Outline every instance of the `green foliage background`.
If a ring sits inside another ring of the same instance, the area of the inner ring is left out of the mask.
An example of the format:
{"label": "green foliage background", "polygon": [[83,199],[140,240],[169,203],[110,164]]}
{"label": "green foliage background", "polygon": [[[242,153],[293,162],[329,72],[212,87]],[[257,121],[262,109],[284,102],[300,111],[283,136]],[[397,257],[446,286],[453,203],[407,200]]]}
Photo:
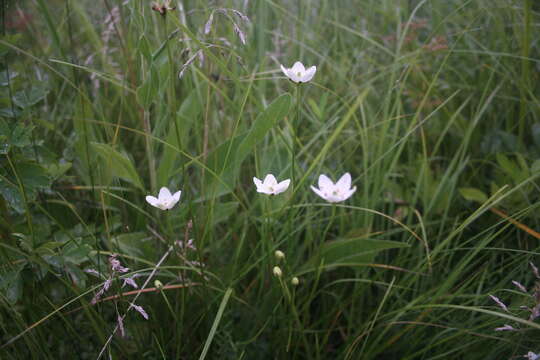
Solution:
{"label": "green foliage background", "polygon": [[[540,141],[540,5],[534,0],[395,1],[391,0],[215,1],[184,0],[157,5],[145,0],[120,1],[35,0],[3,3],[0,78],[0,356],[7,359],[97,358],[101,351],[109,358],[182,359],[487,359],[518,358],[538,348],[540,325],[523,306],[534,308],[540,300],[537,280],[528,263],[538,264]],[[148,312],[149,320],[128,309],[137,294],[117,277],[101,302],[90,303],[110,273],[108,257],[115,253],[140,286],[156,271],[135,302]],[[321,173],[336,179],[349,171],[358,190],[346,203],[326,204],[309,189]],[[252,178],[268,174],[295,179],[287,192],[272,198],[256,193]],[[162,186],[183,190],[180,203],[168,213],[148,206],[145,195],[156,194]],[[291,66],[296,61],[318,66],[314,81],[298,87],[283,76],[278,65]],[[126,313],[124,337],[114,333],[118,316]],[[510,309],[505,313],[487,294],[498,296]],[[507,323],[520,331],[493,331]],[[280,279],[271,274],[276,264],[284,271]],[[273,256],[278,248],[287,256],[281,261]],[[526,286],[527,294],[512,284],[512,279]],[[196,249],[180,247],[192,238]],[[88,268],[100,271],[102,278],[87,273]]]}

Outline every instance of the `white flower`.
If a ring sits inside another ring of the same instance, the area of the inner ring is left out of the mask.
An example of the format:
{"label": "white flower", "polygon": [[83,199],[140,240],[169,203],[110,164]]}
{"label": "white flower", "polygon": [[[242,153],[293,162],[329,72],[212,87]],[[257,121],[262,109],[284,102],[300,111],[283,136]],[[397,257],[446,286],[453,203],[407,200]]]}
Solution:
{"label": "white flower", "polygon": [[254,176],[253,180],[257,188],[257,192],[266,194],[271,195],[276,195],[286,191],[290,184],[290,179],[287,179],[278,183],[276,179],[272,174],[268,174],[264,179],[264,182]]}
{"label": "white flower", "polygon": [[162,210],[169,210],[173,208],[180,199],[181,191],[178,191],[172,195],[168,188],[162,187],[159,192],[158,198],[151,196],[146,196],[146,200],[149,204]]}
{"label": "white flower", "polygon": [[280,267],[276,266],[273,268],[273,272],[274,276],[279,277],[283,276],[282,275],[282,269],[281,271]]}
{"label": "white flower", "polygon": [[316,72],[316,66],[312,66],[309,68],[307,70],[301,62],[298,61],[294,63],[293,68],[286,68],[282,65],[280,65],[283,73],[291,80],[296,83],[304,83],[308,82],[312,79]]}
{"label": "white flower", "polygon": [[356,190],[356,186],[351,188],[351,176],[349,173],[345,173],[335,184],[324,174],[319,176],[318,184],[319,188],[318,189],[313,186],[310,187],[315,193],[325,200],[331,203],[341,202],[349,198]]}

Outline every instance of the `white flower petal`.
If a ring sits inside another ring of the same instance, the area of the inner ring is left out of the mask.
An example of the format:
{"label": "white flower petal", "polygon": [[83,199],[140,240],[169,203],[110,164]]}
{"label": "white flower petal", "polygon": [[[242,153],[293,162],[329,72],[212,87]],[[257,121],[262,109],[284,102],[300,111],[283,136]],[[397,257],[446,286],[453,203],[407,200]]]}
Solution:
{"label": "white flower petal", "polygon": [[349,190],[351,186],[351,177],[350,173],[346,173],[337,181],[336,186],[339,189],[345,191]]}
{"label": "white flower petal", "polygon": [[304,74],[303,75],[301,79],[302,82],[309,82],[314,76],[316,72],[316,66],[311,66],[313,67],[308,68]]}
{"label": "white flower petal", "polygon": [[151,205],[155,207],[158,207],[159,200],[155,197],[153,196],[148,195],[150,196],[146,196],[146,201]]}
{"label": "white flower petal", "polygon": [[288,69],[288,75],[289,79],[296,83],[302,82],[301,81],[301,76],[298,76],[298,74],[293,72],[292,69]]}
{"label": "white flower petal", "polygon": [[287,179],[277,184],[275,188],[274,193],[276,195],[281,193],[287,190],[290,184],[290,179]]}
{"label": "white flower petal", "polygon": [[327,197],[325,193],[319,189],[313,186],[311,186],[311,189],[320,197],[325,200],[327,200]]}
{"label": "white flower petal", "polygon": [[303,74],[306,71],[304,66],[301,62],[297,61],[297,63],[296,61],[291,69],[291,71],[295,73],[296,74],[301,73],[299,74]]}
{"label": "white flower petal", "polygon": [[326,189],[333,190],[334,186],[334,184],[326,175],[322,174],[319,176],[318,183],[319,189],[324,190],[328,190]]}
{"label": "white flower petal", "polygon": [[347,199],[353,195],[356,190],[356,186],[354,186],[354,187],[346,192],[342,195],[342,200],[340,201],[343,201]]}
{"label": "white flower petal", "polygon": [[263,184],[261,180],[255,177],[253,177],[253,181],[256,186],[256,187],[258,191],[261,187],[262,189]]}
{"label": "white flower petal", "polygon": [[343,201],[343,199],[341,195],[335,195],[332,193],[330,193],[326,198],[327,201],[331,203],[335,203]]}
{"label": "white flower petal", "polygon": [[180,200],[181,194],[182,193],[180,190],[178,191],[177,192],[173,194],[174,204],[175,204]]}
{"label": "white flower petal", "polygon": [[168,188],[164,187],[162,187],[159,192],[158,198],[161,200],[170,198],[172,195]]}
{"label": "white flower petal", "polygon": [[284,74],[288,77],[289,77],[289,75],[288,70],[290,69],[285,68],[281,63],[280,65],[281,69]]}
{"label": "white flower petal", "polygon": [[277,185],[277,181],[273,174],[267,174],[264,180],[264,185],[270,187],[272,186],[273,187]]}

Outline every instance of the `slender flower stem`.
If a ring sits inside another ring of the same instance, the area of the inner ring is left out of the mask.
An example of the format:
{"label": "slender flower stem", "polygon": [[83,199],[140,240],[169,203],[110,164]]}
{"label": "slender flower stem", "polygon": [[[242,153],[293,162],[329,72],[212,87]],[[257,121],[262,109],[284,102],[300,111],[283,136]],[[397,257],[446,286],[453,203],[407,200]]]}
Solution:
{"label": "slender flower stem", "polygon": [[323,233],[323,238],[322,236],[323,242],[326,238],[327,234],[331,227],[334,222],[336,211],[336,206],[334,203],[332,206],[332,211],[330,220],[327,225]]}
{"label": "slender flower stem", "polygon": [[299,126],[300,118],[300,109],[301,87],[300,89],[301,84],[297,82],[296,89],[296,115],[292,124],[292,130],[291,163],[291,173],[292,187],[293,193],[296,186],[295,177],[295,172],[296,150],[296,126]]}

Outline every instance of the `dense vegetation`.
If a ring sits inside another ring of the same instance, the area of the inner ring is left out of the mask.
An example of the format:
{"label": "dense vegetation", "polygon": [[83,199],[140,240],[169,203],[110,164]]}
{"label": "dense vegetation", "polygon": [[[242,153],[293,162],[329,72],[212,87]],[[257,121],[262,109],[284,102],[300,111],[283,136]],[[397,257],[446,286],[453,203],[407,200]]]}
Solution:
{"label": "dense vegetation", "polygon": [[[182,359],[510,359],[540,352],[540,280],[535,266],[539,266],[540,192],[540,2],[533,0],[396,1],[392,0],[222,0],[218,1],[70,0],[4,1],[2,9],[2,38],[0,42],[0,358],[5,359],[113,358]],[[322,173],[335,181],[348,171],[357,190],[348,200],[330,203],[311,190]],[[292,179],[288,190],[274,196],[258,192],[252,177],[262,179],[271,172],[279,180]],[[297,61],[318,68],[312,81],[300,84],[287,79],[280,66],[290,67]],[[179,203],[167,202],[162,211],[144,198],[157,195],[161,187],[182,191]]]}

